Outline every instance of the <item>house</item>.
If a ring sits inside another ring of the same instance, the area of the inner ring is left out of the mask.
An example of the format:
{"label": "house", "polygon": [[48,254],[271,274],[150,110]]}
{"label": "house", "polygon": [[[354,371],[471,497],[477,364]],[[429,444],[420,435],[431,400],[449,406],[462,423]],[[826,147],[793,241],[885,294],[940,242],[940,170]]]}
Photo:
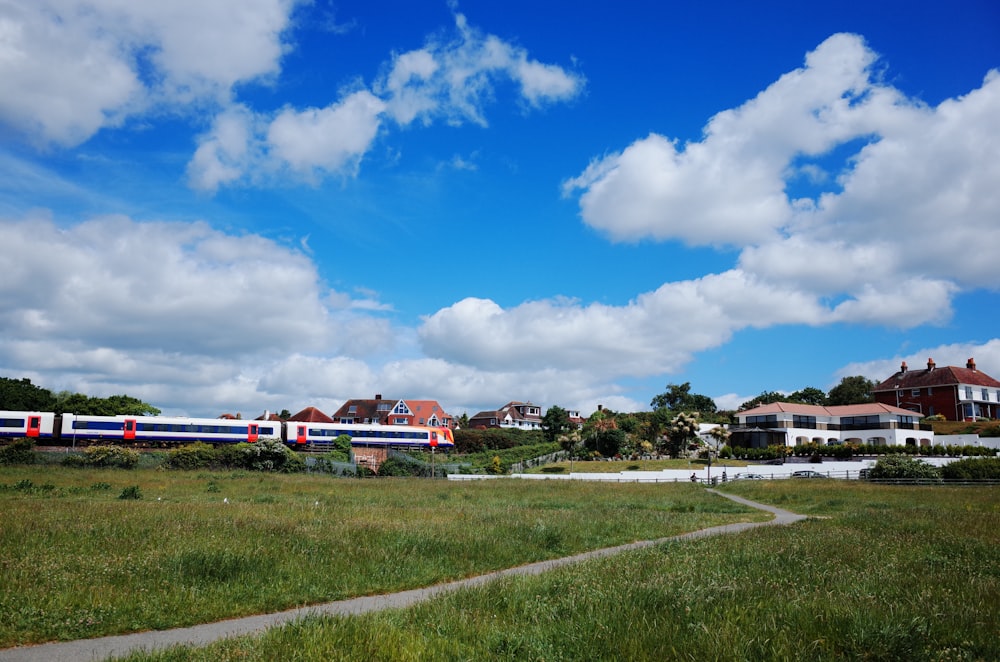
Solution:
{"label": "house", "polygon": [[359,423],[365,424],[408,425],[455,428],[455,420],[451,415],[446,413],[436,400],[400,400],[384,399],[381,394],[376,394],[375,398],[367,400],[355,399],[347,400],[332,416],[333,421],[346,424]]}
{"label": "house", "polygon": [[937,367],[933,359],[928,359],[926,370],[909,370],[904,360],[899,371],[876,386],[872,392],[876,401],[916,412],[921,416],[943,415],[947,420],[971,420],[1000,418],[1000,382],[977,369],[973,358],[969,358],[964,368],[955,366]]}
{"label": "house", "polygon": [[922,425],[917,422],[918,416],[912,411],[878,402],[872,403],[826,407],[793,403],[775,402],[739,412],[736,416],[738,423],[730,428],[730,445],[757,448],[775,445],[794,446],[810,443],[829,445],[848,443],[895,446],[910,445],[933,446],[934,434],[929,425]]}
{"label": "house", "polygon": [[469,419],[469,427],[474,428],[506,428],[528,430],[540,430],[542,426],[541,408],[529,402],[523,402],[511,401],[496,411],[481,411]]}

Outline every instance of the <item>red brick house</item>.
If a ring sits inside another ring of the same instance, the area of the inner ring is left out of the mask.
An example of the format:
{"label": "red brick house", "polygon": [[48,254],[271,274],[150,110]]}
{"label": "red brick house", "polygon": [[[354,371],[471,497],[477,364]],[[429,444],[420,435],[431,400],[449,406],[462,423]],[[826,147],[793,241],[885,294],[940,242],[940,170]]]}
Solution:
{"label": "red brick house", "polygon": [[910,370],[904,361],[899,371],[876,386],[872,393],[875,401],[917,412],[922,416],[942,415],[949,420],[963,420],[994,419],[1000,417],[1000,382],[977,370],[974,359],[970,358],[964,368],[955,366],[937,367],[933,359],[928,359],[926,369]]}
{"label": "red brick house", "polygon": [[370,423],[388,425],[408,425],[455,428],[454,418],[443,410],[436,400],[400,400],[384,399],[381,394],[376,394],[375,399],[351,399],[344,403],[332,416],[333,421],[346,424],[357,423],[365,424]]}

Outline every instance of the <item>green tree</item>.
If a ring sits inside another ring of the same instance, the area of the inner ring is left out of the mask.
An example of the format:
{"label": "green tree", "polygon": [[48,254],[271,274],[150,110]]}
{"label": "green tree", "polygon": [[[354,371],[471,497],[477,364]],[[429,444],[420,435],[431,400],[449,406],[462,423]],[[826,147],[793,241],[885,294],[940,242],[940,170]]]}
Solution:
{"label": "green tree", "polygon": [[695,412],[691,413],[681,412],[673,418],[667,431],[667,446],[666,450],[671,458],[677,458],[696,437],[698,430],[698,414]]}
{"label": "green tree", "polygon": [[564,409],[558,406],[552,406],[546,412],[542,419],[542,430],[545,441],[550,442],[556,441],[559,436],[570,432],[573,427],[568,412]]}
{"label": "green tree", "polygon": [[28,378],[16,379],[0,377],[0,410],[25,411],[51,411],[55,403],[55,398],[50,390],[33,385]]}
{"label": "green tree", "polygon": [[813,387],[807,387],[794,392],[788,397],[788,402],[822,406],[827,403],[827,396],[825,392],[820,389]]}
{"label": "green tree", "polygon": [[842,379],[840,383],[828,392],[827,404],[833,406],[840,405],[859,404],[873,402],[872,390],[877,386],[875,382],[863,376],[849,376]]}
{"label": "green tree", "polygon": [[666,408],[674,412],[685,411],[691,411],[703,414],[711,414],[717,411],[717,406],[712,398],[701,394],[691,393],[690,381],[680,385],[671,383],[666,386],[666,391],[654,397],[649,404],[654,409]]}
{"label": "green tree", "polygon": [[745,402],[740,406],[739,410],[744,411],[761,405],[784,401],[787,397],[781,393],[774,391],[762,391],[759,395]]}

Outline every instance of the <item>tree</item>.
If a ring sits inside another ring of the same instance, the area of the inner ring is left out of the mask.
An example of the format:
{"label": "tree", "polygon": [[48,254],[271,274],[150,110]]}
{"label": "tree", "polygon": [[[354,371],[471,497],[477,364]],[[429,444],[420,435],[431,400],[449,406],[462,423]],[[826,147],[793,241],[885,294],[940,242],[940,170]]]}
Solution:
{"label": "tree", "polygon": [[699,428],[698,423],[698,414],[682,412],[673,418],[667,432],[667,451],[671,458],[677,458],[689,443],[696,437]]}
{"label": "tree", "polygon": [[33,385],[29,379],[25,378],[19,380],[0,377],[0,410],[23,411],[51,411],[55,402],[53,394],[49,390]]}
{"label": "tree", "polygon": [[717,406],[712,398],[704,395],[690,393],[691,388],[690,381],[680,385],[668,384],[666,392],[660,394],[654,397],[650,403],[651,408],[656,409],[665,408],[675,412],[683,411],[698,412],[702,414],[711,414],[717,411]]}
{"label": "tree", "polygon": [[775,391],[762,391],[759,395],[745,402],[740,406],[739,410],[744,411],[761,405],[784,401],[787,396]]}
{"label": "tree", "polygon": [[543,435],[546,441],[551,442],[556,441],[559,436],[570,432],[573,427],[567,411],[559,406],[552,406],[546,412],[542,419],[542,427]]}
{"label": "tree", "polygon": [[822,406],[827,403],[827,396],[825,392],[820,389],[813,387],[807,387],[793,393],[788,397],[788,401],[797,403]]}
{"label": "tree", "polygon": [[832,406],[867,403],[874,401],[872,390],[877,386],[875,382],[863,376],[852,376],[843,378],[839,384],[831,389],[828,395],[827,404]]}

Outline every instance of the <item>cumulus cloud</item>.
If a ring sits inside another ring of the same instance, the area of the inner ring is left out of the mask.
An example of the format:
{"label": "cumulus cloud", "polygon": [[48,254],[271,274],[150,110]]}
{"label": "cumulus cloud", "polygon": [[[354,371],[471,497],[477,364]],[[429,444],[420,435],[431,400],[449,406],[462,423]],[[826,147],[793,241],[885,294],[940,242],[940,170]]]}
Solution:
{"label": "cumulus cloud", "polygon": [[448,40],[432,37],[423,48],[394,56],[388,71],[376,84],[375,90],[387,100],[387,112],[399,124],[406,125],[418,119],[426,123],[440,117],[453,124],[471,122],[483,126],[487,124],[483,107],[492,97],[496,83],[502,80],[511,80],[519,86],[523,100],[533,107],[574,98],[583,88],[585,81],[581,75],[556,65],[542,63],[530,58],[526,50],[469,25],[464,15],[455,13],[457,34]]}
{"label": "cumulus cloud", "polygon": [[992,339],[985,342],[971,342],[946,344],[921,349],[889,358],[860,362],[852,362],[839,369],[836,374],[838,380],[845,376],[862,375],[879,382],[898,372],[902,362],[906,362],[910,369],[919,369],[925,366],[929,359],[933,359],[937,367],[952,366],[965,367],[968,359],[973,358],[978,370],[997,378],[1000,373],[1000,339]]}
{"label": "cumulus cloud", "polygon": [[736,330],[750,326],[765,327],[782,323],[818,324],[829,320],[829,312],[796,290],[765,284],[742,272],[732,271],[695,280],[664,284],[655,291],[642,294],[626,306],[584,305],[568,300],[531,301],[507,310],[488,299],[467,298],[426,318],[418,331],[426,353],[451,362],[472,365],[485,369],[527,369],[540,365],[562,370],[585,368],[599,378],[652,375],[679,371],[695,353],[726,342]]}
{"label": "cumulus cloud", "polygon": [[0,242],[4,247],[0,285],[0,374],[29,375],[60,374],[78,387],[130,383],[140,393],[154,384],[170,384],[182,390],[172,401],[199,404],[192,395],[217,384],[222,386],[208,402],[224,403],[226,395],[245,391],[242,402],[252,401],[251,395],[268,402],[256,388],[269,386],[260,376],[272,373],[272,381],[298,363],[286,356],[339,356],[356,376],[362,358],[392,349],[398,334],[385,319],[365,313],[370,300],[355,308],[349,300],[342,311],[329,307],[314,263],[303,254],[259,236],[223,234],[204,223],[139,222],[123,217],[103,217],[62,228],[46,217],[0,221]]}
{"label": "cumulus cloud", "polygon": [[[596,159],[580,175],[563,183],[564,194],[579,193],[582,220],[618,241],[677,240],[694,245],[729,245],[741,248],[737,270],[758,281],[797,290],[803,298],[836,303],[826,319],[907,327],[948,320],[952,295],[969,288],[993,288],[1000,277],[1000,264],[991,257],[1000,246],[1000,228],[995,221],[1000,205],[1000,163],[989,155],[1000,153],[1000,74],[988,72],[981,88],[932,108],[880,81],[877,56],[857,35],[837,34],[807,54],[804,66],[786,74],[740,107],[719,112],[707,122],[702,140],[685,143],[654,133],[613,154]],[[823,159],[836,149],[854,151],[834,171],[828,171]],[[820,192],[795,194],[797,177],[803,174]]]}
{"label": "cumulus cloud", "polygon": [[21,131],[28,139],[39,144],[79,145],[103,128],[116,126],[137,114],[229,100],[235,84],[276,75],[280,70],[280,59],[288,45],[283,41],[296,0],[251,0],[208,2],[183,0],[167,3],[122,3],[115,0],[40,0],[29,3],[4,3],[0,8],[0,80],[4,80],[4,94],[0,96],[0,119]]}
{"label": "cumulus cloud", "polygon": [[404,127],[415,122],[427,126],[439,121],[454,125],[470,123],[486,126],[485,107],[493,98],[493,89],[498,82],[508,80],[518,84],[523,102],[534,108],[576,97],[585,85],[583,77],[556,65],[531,60],[526,51],[468,25],[464,15],[455,13],[456,29],[451,38],[433,37],[421,48],[393,55],[369,90],[355,85],[325,107],[300,109],[287,107],[276,113],[258,113],[238,104],[224,110],[198,140],[198,148],[187,169],[192,186],[207,191],[246,181],[258,183],[281,173],[313,183],[328,175],[353,176],[380,134],[387,133],[393,126]]}

